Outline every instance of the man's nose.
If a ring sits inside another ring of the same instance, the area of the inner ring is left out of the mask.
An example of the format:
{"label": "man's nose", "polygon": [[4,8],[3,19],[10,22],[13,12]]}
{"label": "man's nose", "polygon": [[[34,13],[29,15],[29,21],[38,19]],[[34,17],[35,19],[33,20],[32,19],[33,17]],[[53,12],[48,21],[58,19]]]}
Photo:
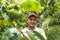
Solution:
{"label": "man's nose", "polygon": [[33,22],[34,22],[34,20],[30,20]]}

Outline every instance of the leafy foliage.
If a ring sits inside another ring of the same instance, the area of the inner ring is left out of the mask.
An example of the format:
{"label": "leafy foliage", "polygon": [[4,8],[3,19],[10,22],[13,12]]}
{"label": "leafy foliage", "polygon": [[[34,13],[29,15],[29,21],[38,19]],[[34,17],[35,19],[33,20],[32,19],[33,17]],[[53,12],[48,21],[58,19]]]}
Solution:
{"label": "leafy foliage", "polygon": [[[56,25],[60,25],[60,0],[24,0],[23,2],[22,0],[15,0],[15,1],[14,0],[0,0],[0,40],[3,32],[7,30],[5,30],[12,27],[16,27],[19,28],[20,30],[26,27],[26,19],[29,11],[34,11],[34,12],[37,12],[37,14],[39,19],[38,19],[38,25],[36,26],[40,27],[46,30],[45,30],[47,35],[48,40],[59,40],[59,37],[60,36],[59,33],[60,31],[58,30],[59,26],[56,26]],[[55,28],[55,25],[57,28],[56,29],[53,29],[51,28],[51,25],[53,28]],[[50,27],[51,29],[49,30]],[[48,32],[47,30],[49,30]],[[59,32],[57,33],[57,32]],[[24,40],[24,39],[22,38]],[[52,30],[51,29],[52,29]],[[53,37],[52,37],[53,36]],[[7,38],[8,39],[8,38]]]}

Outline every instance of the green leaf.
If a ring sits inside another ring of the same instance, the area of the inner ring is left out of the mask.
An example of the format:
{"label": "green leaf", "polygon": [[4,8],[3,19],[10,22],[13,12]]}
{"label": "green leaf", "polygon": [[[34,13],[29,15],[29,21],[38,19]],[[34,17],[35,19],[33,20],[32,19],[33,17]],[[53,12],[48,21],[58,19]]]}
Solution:
{"label": "green leaf", "polygon": [[36,35],[37,36],[40,38],[38,39],[45,40],[42,35],[38,32],[37,31],[33,31]]}
{"label": "green leaf", "polygon": [[6,0],[11,4],[14,2],[11,0]]}
{"label": "green leaf", "polygon": [[28,11],[32,11],[41,12],[42,10],[41,11],[41,6],[39,2],[35,1],[26,1],[22,3],[21,2],[20,8],[23,10]]}
{"label": "green leaf", "polygon": [[15,19],[16,19],[20,18],[20,14],[18,10],[11,9],[10,11],[9,9],[7,14],[10,18]]}
{"label": "green leaf", "polygon": [[28,40],[26,38],[21,36],[21,40]]}
{"label": "green leaf", "polygon": [[6,7],[4,6],[3,5],[1,11],[2,9],[2,13],[5,13],[6,11]]}
{"label": "green leaf", "polygon": [[2,4],[2,0],[0,0],[0,4]]}
{"label": "green leaf", "polygon": [[27,33],[31,40],[38,40],[31,34],[33,33],[31,33],[27,31]]}

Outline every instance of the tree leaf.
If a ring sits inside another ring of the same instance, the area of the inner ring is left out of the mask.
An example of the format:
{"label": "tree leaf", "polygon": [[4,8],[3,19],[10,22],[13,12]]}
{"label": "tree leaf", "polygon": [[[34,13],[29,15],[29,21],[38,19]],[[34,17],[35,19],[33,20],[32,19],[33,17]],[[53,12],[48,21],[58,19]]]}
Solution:
{"label": "tree leaf", "polygon": [[21,3],[20,8],[23,10],[28,11],[32,11],[41,12],[42,10],[41,11],[41,6],[39,2],[35,1],[28,1]]}
{"label": "tree leaf", "polygon": [[27,33],[31,40],[37,40],[31,33],[27,31]]}
{"label": "tree leaf", "polygon": [[37,36],[40,38],[38,39],[45,40],[42,35],[38,32],[37,31],[33,31],[36,35]]}

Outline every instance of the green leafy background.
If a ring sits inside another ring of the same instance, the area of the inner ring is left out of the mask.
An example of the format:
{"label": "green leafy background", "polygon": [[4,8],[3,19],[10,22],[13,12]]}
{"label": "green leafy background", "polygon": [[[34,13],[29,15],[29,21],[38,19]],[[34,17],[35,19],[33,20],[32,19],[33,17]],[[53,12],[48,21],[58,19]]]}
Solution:
{"label": "green leafy background", "polygon": [[[26,27],[26,20],[28,13],[28,12],[32,11],[37,13],[38,17],[38,22],[37,26],[41,28],[43,28],[46,33],[46,35],[48,39],[49,40],[60,40],[60,0],[23,0],[25,1],[19,0],[0,0],[0,40],[2,40],[4,32],[9,28],[16,27],[20,30],[21,30]],[[23,38],[22,36],[22,40],[25,40],[27,38]]]}

